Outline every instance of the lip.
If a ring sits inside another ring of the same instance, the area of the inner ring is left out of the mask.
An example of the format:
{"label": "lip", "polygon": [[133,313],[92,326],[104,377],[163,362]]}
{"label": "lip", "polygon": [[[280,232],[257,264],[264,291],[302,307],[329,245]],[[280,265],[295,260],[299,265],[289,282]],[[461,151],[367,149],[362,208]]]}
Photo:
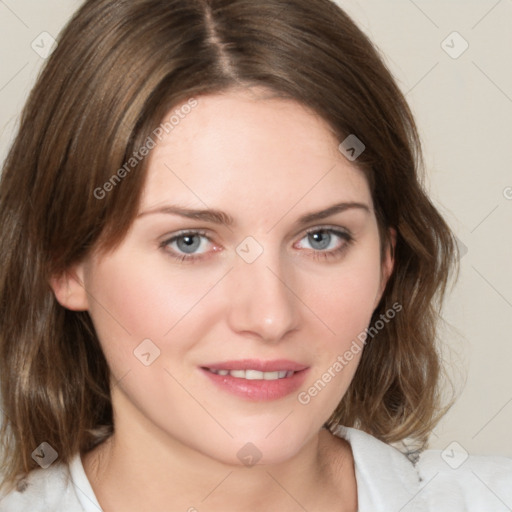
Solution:
{"label": "lip", "polygon": [[[289,360],[279,360],[267,361],[247,359],[246,360],[230,361],[203,366],[199,369],[214,385],[226,392],[250,401],[269,401],[281,399],[297,391],[305,380],[309,367]],[[211,372],[209,369],[218,370],[238,370],[251,369],[264,372],[279,371],[294,371],[293,376],[275,380],[266,380],[262,379],[252,380],[233,377],[229,375],[222,376]]]}

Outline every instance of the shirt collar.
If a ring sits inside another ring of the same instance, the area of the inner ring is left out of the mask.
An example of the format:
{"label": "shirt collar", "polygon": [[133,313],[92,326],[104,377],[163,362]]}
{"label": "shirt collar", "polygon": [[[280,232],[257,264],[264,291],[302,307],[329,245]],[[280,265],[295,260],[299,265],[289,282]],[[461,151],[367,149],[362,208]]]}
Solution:
{"label": "shirt collar", "polygon": [[96,497],[89,480],[85,472],[81,458],[79,453],[77,453],[70,462],[69,466],[71,478],[76,495],[79,502],[85,512],[103,512]]}
{"label": "shirt collar", "polygon": [[333,433],[347,441],[351,445],[355,467],[359,512],[409,512],[423,510],[420,497],[416,500],[416,496],[420,493],[420,480],[419,475],[411,461],[397,449],[358,429],[342,426],[338,426]]}

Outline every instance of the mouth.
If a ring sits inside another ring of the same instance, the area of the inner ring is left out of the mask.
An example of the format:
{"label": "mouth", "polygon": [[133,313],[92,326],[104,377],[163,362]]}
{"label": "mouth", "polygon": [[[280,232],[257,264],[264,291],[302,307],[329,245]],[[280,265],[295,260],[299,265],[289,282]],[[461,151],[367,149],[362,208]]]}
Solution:
{"label": "mouth", "polygon": [[249,380],[277,380],[292,377],[294,373],[304,370],[308,366],[293,361],[284,359],[272,360],[242,359],[244,360],[237,360],[215,363],[204,366],[203,369],[219,375]]}
{"label": "mouth", "polygon": [[263,401],[274,400],[285,397],[296,391],[303,383],[306,377],[308,366],[290,360],[279,360],[267,361],[246,359],[237,361],[229,361],[205,365],[200,367],[204,375],[216,386],[230,393],[251,401]]}

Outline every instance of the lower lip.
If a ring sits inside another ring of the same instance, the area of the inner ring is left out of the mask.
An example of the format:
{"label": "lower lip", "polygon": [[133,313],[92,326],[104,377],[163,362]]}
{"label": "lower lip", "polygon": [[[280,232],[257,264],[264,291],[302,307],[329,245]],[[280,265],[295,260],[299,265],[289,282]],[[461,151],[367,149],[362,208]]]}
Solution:
{"label": "lower lip", "polygon": [[258,401],[268,401],[280,399],[298,390],[304,382],[308,369],[306,369],[296,372],[290,377],[273,380],[249,380],[241,378],[236,378],[229,375],[221,376],[201,367],[201,371],[219,387],[235,395],[249,400]]}

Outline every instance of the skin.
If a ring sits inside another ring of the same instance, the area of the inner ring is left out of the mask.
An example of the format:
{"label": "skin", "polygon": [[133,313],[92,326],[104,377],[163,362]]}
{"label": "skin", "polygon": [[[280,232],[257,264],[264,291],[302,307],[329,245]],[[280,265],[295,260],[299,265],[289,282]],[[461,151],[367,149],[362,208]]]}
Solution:
{"label": "skin", "polygon": [[[368,325],[394,265],[390,252],[380,261],[378,229],[366,177],[337,150],[338,142],[324,121],[294,101],[261,98],[245,90],[197,98],[198,106],[151,151],[147,178],[138,216],[122,244],[108,254],[93,254],[51,282],[57,299],[66,308],[90,312],[112,374],[115,433],[111,439],[82,457],[84,468],[104,512],[152,510],[210,511],[259,510],[357,510],[357,490],[350,444],[321,428],[347,390],[359,362],[360,353],[305,406],[298,401],[296,392],[274,401],[249,401],[218,388],[198,369],[210,363],[243,358],[292,360],[309,366],[306,380],[298,392],[309,389]],[[190,208],[223,210],[236,221],[230,226],[153,211],[170,204]],[[182,230],[204,230],[193,262],[179,260],[184,243],[161,244]],[[302,226],[296,224],[300,216],[342,202],[364,203],[369,209],[352,208]],[[352,243],[332,233],[328,247],[322,249],[305,231],[324,227],[351,233]],[[134,348],[149,337],[161,354],[147,367],[134,356]],[[247,263],[236,251],[237,246],[250,235],[264,251],[253,263]],[[262,455],[256,466],[246,467],[236,455],[247,442],[253,443]]]}

